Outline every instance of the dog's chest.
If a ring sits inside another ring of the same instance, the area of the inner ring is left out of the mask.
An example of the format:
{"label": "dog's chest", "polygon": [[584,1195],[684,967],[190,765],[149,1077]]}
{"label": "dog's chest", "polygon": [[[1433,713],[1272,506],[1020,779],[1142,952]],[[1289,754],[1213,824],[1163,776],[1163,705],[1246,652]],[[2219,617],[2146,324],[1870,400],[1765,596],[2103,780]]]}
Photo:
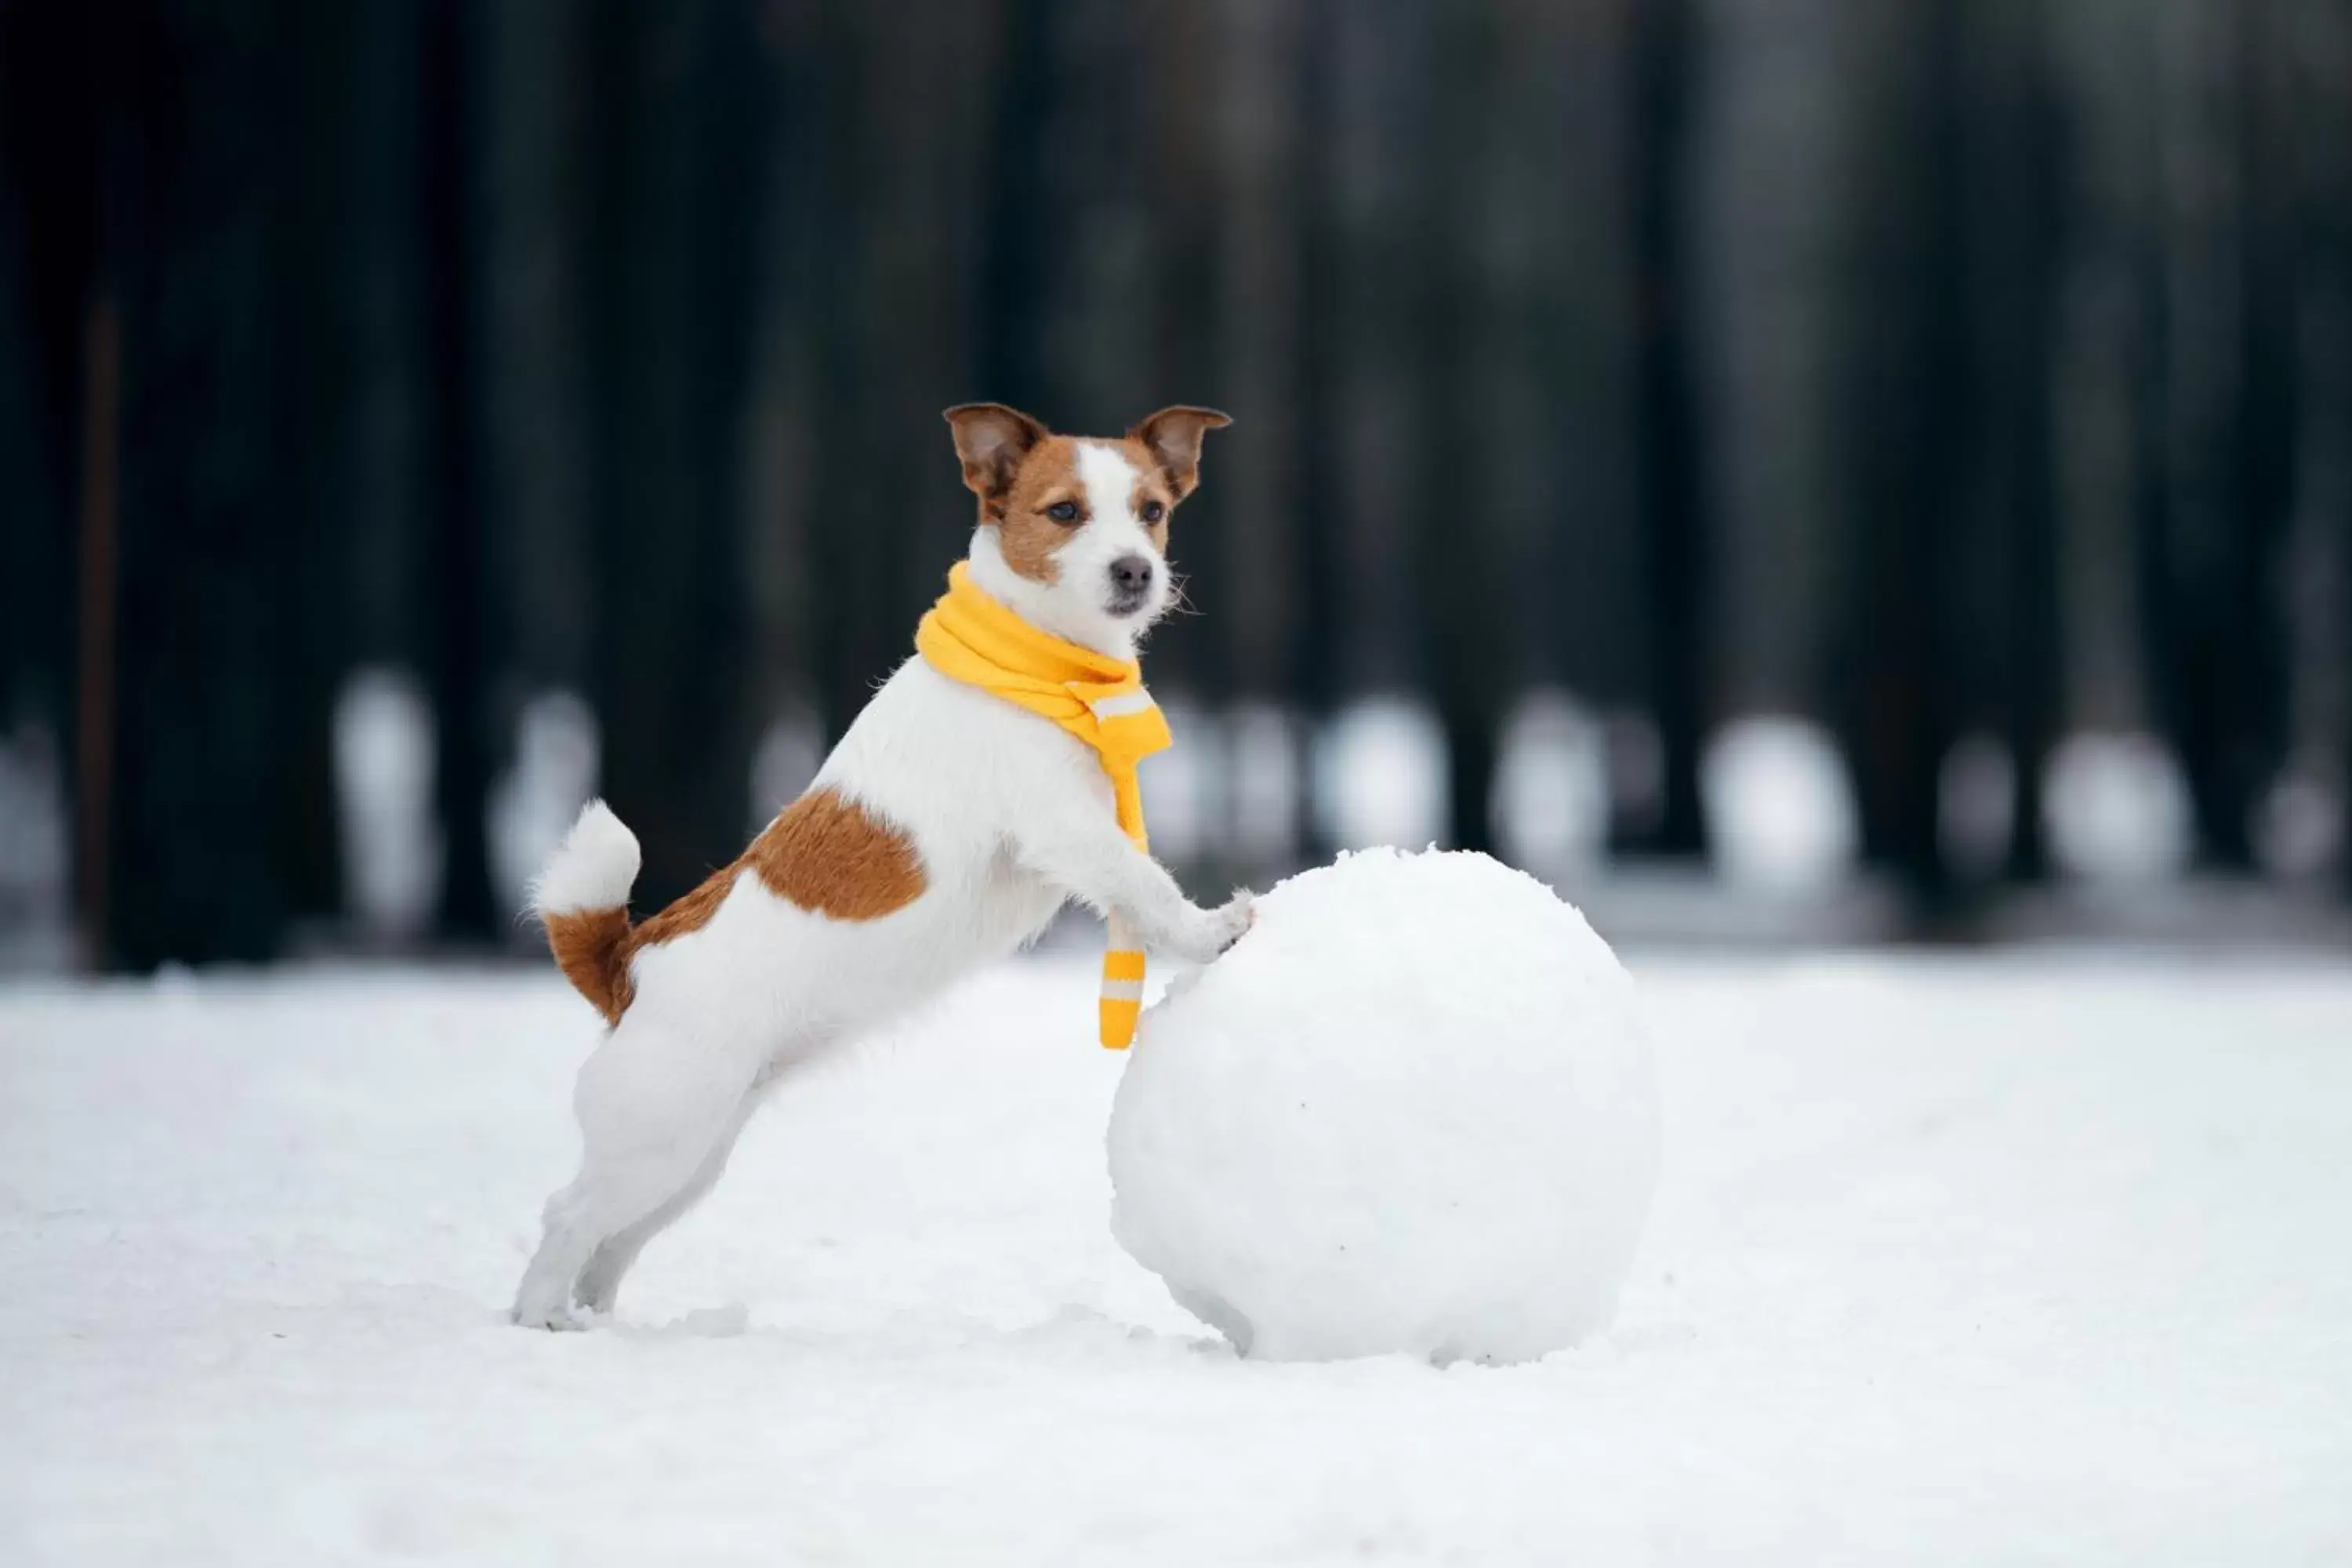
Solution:
{"label": "dog's chest", "polygon": [[1001,848],[992,860],[982,881],[982,921],[985,929],[1009,937],[1012,948],[1025,945],[1043,932],[1066,900],[1066,892],[1020,865],[1008,848]]}

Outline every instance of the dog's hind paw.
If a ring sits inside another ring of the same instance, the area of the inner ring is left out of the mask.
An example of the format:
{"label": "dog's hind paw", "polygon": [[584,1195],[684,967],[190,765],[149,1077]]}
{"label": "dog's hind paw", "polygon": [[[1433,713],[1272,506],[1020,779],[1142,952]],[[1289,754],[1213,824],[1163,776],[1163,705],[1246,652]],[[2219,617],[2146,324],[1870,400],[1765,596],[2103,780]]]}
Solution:
{"label": "dog's hind paw", "polygon": [[573,1332],[586,1331],[592,1324],[593,1315],[560,1305],[550,1308],[527,1308],[519,1304],[510,1313],[511,1321],[520,1327],[560,1332]]}

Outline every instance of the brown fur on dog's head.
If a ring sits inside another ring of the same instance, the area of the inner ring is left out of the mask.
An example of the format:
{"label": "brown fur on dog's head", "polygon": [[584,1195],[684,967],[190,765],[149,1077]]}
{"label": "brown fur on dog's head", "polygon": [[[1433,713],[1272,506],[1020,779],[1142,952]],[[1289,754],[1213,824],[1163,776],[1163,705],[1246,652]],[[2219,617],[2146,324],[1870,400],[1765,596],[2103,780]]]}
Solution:
{"label": "brown fur on dog's head", "polygon": [[1126,442],[1134,449],[1139,471],[1158,471],[1172,489],[1174,501],[1181,501],[1197,488],[1202,442],[1208,430],[1225,427],[1233,422],[1227,415],[1214,409],[1181,405],[1166,407],[1146,417],[1127,432]]}

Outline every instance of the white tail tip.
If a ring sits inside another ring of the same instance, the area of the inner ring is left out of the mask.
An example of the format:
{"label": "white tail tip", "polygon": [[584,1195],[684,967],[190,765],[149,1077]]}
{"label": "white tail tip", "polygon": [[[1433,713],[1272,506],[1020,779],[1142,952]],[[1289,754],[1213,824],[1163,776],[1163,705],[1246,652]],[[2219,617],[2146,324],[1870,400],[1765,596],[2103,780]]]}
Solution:
{"label": "white tail tip", "polygon": [[541,916],[625,907],[640,867],[640,847],[634,835],[601,799],[589,801],[530,889],[530,907]]}

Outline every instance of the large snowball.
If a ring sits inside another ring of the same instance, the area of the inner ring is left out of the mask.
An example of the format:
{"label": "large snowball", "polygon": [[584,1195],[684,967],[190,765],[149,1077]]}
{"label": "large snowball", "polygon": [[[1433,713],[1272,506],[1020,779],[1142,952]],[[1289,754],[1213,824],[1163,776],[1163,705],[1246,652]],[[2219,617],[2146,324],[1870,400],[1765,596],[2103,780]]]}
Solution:
{"label": "large snowball", "polygon": [[1253,1356],[1328,1359],[1392,1352],[1503,1362],[1539,1357],[1610,1323],[1657,1173],[1659,1134],[1654,1066],[1628,975],[1579,913],[1533,879],[1481,855],[1371,850],[1290,879],[1259,900],[1257,927],[1233,950],[1147,1013],[1118,1096],[1108,1139],[1118,1240],[1187,1308]]}

